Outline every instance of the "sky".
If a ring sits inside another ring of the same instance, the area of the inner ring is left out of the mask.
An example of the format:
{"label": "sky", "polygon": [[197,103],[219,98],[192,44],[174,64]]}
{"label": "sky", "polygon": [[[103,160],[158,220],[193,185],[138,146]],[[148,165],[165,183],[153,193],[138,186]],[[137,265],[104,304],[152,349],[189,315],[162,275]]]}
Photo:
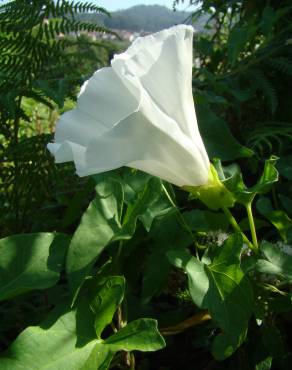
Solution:
{"label": "sky", "polygon": [[[173,0],[82,0],[80,1],[87,2],[91,2],[104,8],[109,11],[113,11],[121,9],[126,9],[133,6],[142,4],[145,5],[163,5],[171,9],[173,4]],[[184,4],[179,4],[177,7],[178,11],[179,10],[193,11],[193,7],[189,7],[188,5],[189,1],[188,0],[184,0]],[[7,2],[11,0],[0,0],[0,2],[6,3]],[[76,0],[77,3],[78,0]]]}
{"label": "sky", "polygon": [[[173,0],[91,0],[91,2],[93,2],[100,6],[104,7],[105,8],[110,11],[114,11],[120,9],[125,9],[133,6],[142,4],[145,5],[154,5],[154,4],[167,6],[167,7],[172,9]],[[185,4],[181,4],[176,8],[179,10],[184,10],[187,8],[188,0],[185,0]]]}

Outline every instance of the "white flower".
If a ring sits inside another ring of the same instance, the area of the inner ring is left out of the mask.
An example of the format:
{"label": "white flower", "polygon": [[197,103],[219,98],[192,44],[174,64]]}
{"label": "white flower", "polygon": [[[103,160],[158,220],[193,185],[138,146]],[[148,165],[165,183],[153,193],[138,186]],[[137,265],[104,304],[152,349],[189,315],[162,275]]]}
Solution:
{"label": "white flower", "polygon": [[55,157],[57,163],[74,160],[78,176],[85,176],[127,166],[138,169],[168,181],[179,186],[195,186],[205,184],[208,180],[209,160],[198,129],[192,94],[192,46],[193,30],[191,26],[179,25],[152,35],[137,39],[125,52],[114,57],[110,67],[98,70],[82,87],[78,99],[77,108],[62,115],[57,125],[54,143],[48,144],[48,148]]}

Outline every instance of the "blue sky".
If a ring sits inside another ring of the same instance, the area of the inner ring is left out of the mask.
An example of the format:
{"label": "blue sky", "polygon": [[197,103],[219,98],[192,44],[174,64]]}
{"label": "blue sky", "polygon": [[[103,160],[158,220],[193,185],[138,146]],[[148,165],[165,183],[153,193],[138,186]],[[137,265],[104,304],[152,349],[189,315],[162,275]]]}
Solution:
{"label": "blue sky", "polygon": [[[80,0],[84,2],[86,2],[85,1],[94,3],[105,8],[110,11],[114,11],[120,9],[125,9],[133,6],[142,4],[145,5],[153,5],[157,4],[159,5],[163,5],[171,9],[173,4],[173,0]],[[189,0],[184,0],[184,4],[180,4],[177,8],[179,10],[183,10],[192,11],[194,7],[188,7]],[[6,3],[7,2],[11,0],[0,0],[0,2]]]}
{"label": "blue sky", "polygon": [[[110,11],[113,11],[119,9],[125,9],[133,6],[136,5],[142,4],[147,5],[152,5],[157,4],[166,6],[170,8],[172,8],[173,0],[90,0],[93,2],[105,8]],[[180,5],[178,8],[180,10],[184,10],[187,8],[188,0],[185,0],[185,4]]]}

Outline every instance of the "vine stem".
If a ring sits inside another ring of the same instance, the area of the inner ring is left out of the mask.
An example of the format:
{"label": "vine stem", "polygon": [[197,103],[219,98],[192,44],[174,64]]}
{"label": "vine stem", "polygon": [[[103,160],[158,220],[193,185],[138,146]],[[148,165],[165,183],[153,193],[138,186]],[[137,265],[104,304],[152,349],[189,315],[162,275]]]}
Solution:
{"label": "vine stem", "polygon": [[130,353],[130,370],[135,370],[135,358],[133,353]]}
{"label": "vine stem", "polygon": [[252,202],[249,202],[246,206],[247,213],[248,217],[249,223],[252,239],[253,245],[256,253],[257,251],[258,253],[258,242],[257,238],[255,225],[252,210]]}
{"label": "vine stem", "polygon": [[256,253],[257,253],[257,249],[256,246],[253,245],[247,237],[242,231],[236,220],[232,214],[227,207],[222,207],[222,209],[231,226],[232,226],[235,231],[241,233],[242,236],[244,241],[248,246],[248,247]]}
{"label": "vine stem", "polygon": [[178,220],[183,228],[188,232],[194,244],[197,257],[198,257],[198,247],[193,233],[191,229],[187,223],[184,217],[181,213],[180,210],[173,200],[171,196],[165,186],[162,183],[162,188],[165,194],[172,206],[176,209],[176,213],[178,218]]}
{"label": "vine stem", "polygon": [[209,320],[211,320],[211,317],[208,311],[202,311],[187,319],[180,323],[170,327],[167,327],[159,329],[160,333],[164,336],[175,335],[180,333],[192,327],[199,325]]}

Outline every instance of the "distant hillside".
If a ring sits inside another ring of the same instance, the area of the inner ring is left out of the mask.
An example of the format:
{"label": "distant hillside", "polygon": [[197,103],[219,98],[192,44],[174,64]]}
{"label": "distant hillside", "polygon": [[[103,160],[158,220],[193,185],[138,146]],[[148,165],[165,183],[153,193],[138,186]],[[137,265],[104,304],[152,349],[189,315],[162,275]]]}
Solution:
{"label": "distant hillside", "polygon": [[[79,16],[80,19],[100,24],[113,29],[120,29],[132,31],[138,31],[155,32],[168,27],[172,26],[176,24],[185,23],[186,19],[190,16],[189,12],[178,11],[174,12],[166,7],[157,5],[138,5],[128,9],[117,11],[111,13],[111,18],[102,15],[90,14],[84,14]],[[195,24],[195,28],[201,31],[207,19],[201,19]]]}

